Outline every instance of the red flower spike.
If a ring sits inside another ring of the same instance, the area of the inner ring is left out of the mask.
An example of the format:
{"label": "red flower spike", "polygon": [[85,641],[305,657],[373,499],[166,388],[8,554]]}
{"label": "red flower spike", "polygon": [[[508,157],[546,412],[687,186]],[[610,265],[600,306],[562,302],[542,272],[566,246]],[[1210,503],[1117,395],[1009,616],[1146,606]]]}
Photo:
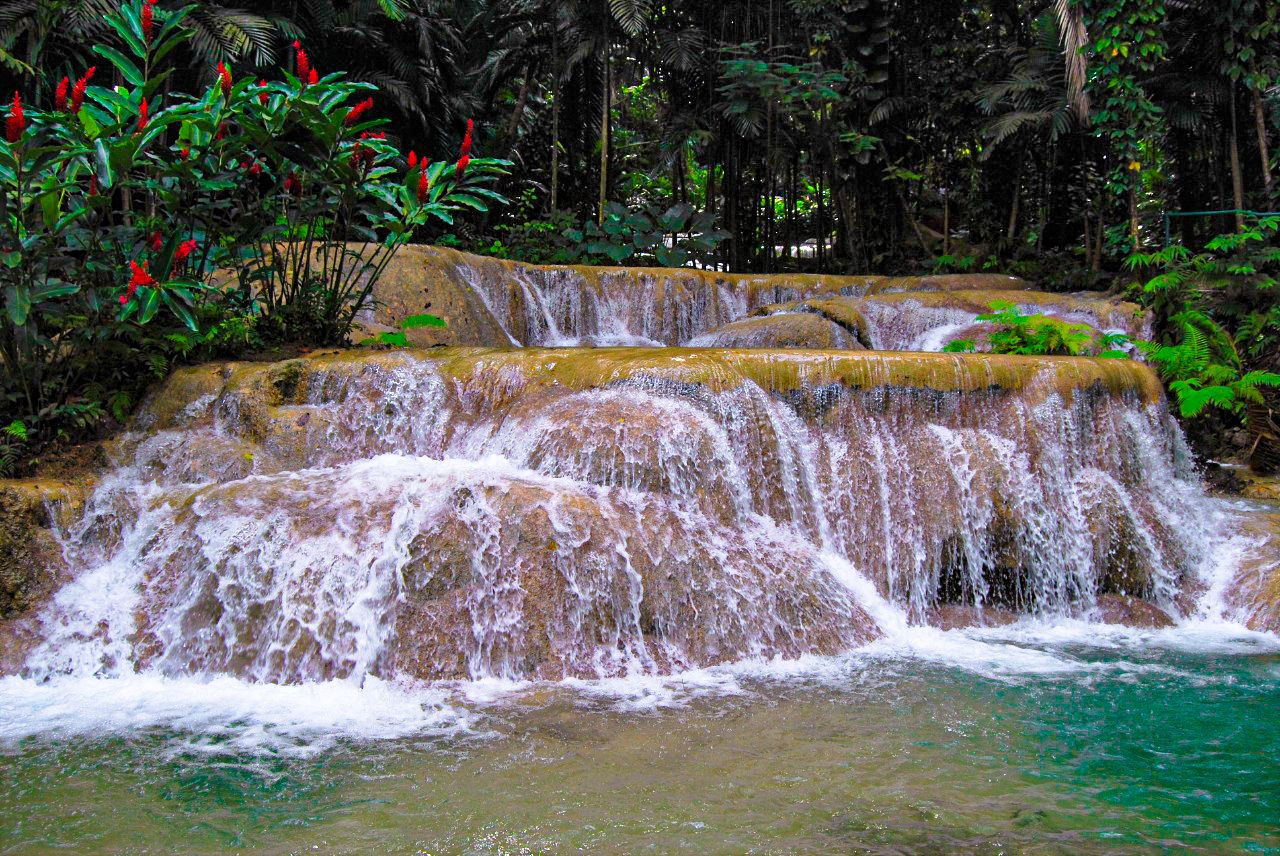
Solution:
{"label": "red flower spike", "polygon": [[229,70],[220,60],[217,65],[217,72],[223,96],[228,99],[231,97],[232,85],[232,79]]}
{"label": "red flower spike", "polygon": [[469,158],[472,148],[472,140],[474,121],[468,118],[464,138],[460,152],[460,157],[465,157]]}
{"label": "red flower spike", "polygon": [[290,172],[286,177],[284,184],[284,188],[286,192],[294,196],[300,196],[302,188],[301,183],[295,172]]}
{"label": "red flower spike", "polygon": [[58,85],[55,94],[55,108],[57,112],[66,112],[68,104],[68,92],[70,84],[70,77],[64,76]]}
{"label": "red flower spike", "polygon": [[308,79],[308,85],[315,85],[319,82],[319,77],[316,69],[312,68],[309,72]]}
{"label": "red flower spike", "polygon": [[96,174],[90,174],[90,181],[88,191],[88,196],[94,196],[98,195],[100,189]]}
{"label": "red flower spike", "polygon": [[156,230],[151,233],[148,240],[149,246],[152,252],[159,252],[163,246],[163,237],[160,231]]}
{"label": "red flower spike", "polygon": [[264,106],[268,104],[269,98],[269,94],[265,91],[268,85],[266,80],[259,80],[259,87],[262,91],[258,94],[259,103]]}
{"label": "red flower spike", "polygon": [[190,155],[190,151],[189,147],[180,147],[180,155],[183,160],[189,159]]}
{"label": "red flower spike", "polygon": [[344,120],[345,124],[349,127],[357,123],[362,115],[374,106],[372,96],[350,108]]}
{"label": "red flower spike", "polygon": [[418,159],[416,154],[414,151],[410,151],[407,157],[407,161],[408,165],[411,169],[416,167]]}
{"label": "red flower spike", "polygon": [[130,261],[132,272],[126,294],[121,295],[120,301],[122,305],[126,304],[136,293],[140,286],[154,286],[159,283],[147,272],[146,261],[141,265],[134,261]]}
{"label": "red flower spike", "polygon": [[189,239],[180,243],[176,249],[174,255],[174,263],[178,265],[185,264],[189,257],[198,245],[195,239]]}
{"label": "red flower spike", "polygon": [[428,162],[424,157],[421,164],[421,169],[417,189],[417,198],[420,203],[425,203],[429,197],[431,185],[427,170]]}
{"label": "red flower spike", "polygon": [[73,86],[70,110],[72,114],[77,114],[80,110],[84,99],[86,87],[96,73],[96,66],[92,66],[86,71],[85,75],[78,79],[74,87]]}
{"label": "red flower spike", "polygon": [[460,157],[457,163],[455,175],[456,180],[461,180],[470,161],[470,156],[465,154],[461,157]]}
{"label": "red flower spike", "polygon": [[152,41],[154,24],[153,19],[153,6],[157,0],[145,0],[141,13],[141,27],[144,37],[144,41],[147,46],[150,46]]}
{"label": "red flower spike", "polygon": [[228,132],[228,125],[225,121],[220,123],[215,136],[216,141],[224,139]]}
{"label": "red flower spike", "polygon": [[296,40],[292,43],[296,53],[296,68],[297,76],[304,87],[306,86],[311,76],[312,71],[308,55],[301,45],[300,41]]}
{"label": "red flower spike", "polygon": [[17,143],[21,138],[25,130],[26,125],[24,112],[20,94],[15,91],[6,124],[6,137],[9,143]]}
{"label": "red flower spike", "polygon": [[149,111],[147,98],[143,98],[140,104],[138,126],[138,133],[145,131],[149,121]]}

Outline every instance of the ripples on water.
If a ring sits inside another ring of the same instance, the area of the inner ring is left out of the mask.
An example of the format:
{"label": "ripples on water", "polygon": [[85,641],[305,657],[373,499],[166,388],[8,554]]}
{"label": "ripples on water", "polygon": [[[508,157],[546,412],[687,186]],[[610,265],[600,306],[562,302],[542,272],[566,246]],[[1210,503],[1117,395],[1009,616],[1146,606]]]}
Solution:
{"label": "ripples on water", "polygon": [[1273,638],[1209,624],[1152,633],[1069,623],[965,633],[917,629],[843,657],[733,666],[665,678],[519,685],[488,682],[427,687],[331,684],[293,687],[253,686],[226,679],[203,683],[143,677],[53,682],[0,681],[0,825],[8,852],[38,852],[53,847],[139,852],[299,851],[354,852],[510,853],[581,850],[589,852],[1109,852],[1177,848],[1200,852],[1280,852],[1280,774],[1274,760],[1280,737],[1280,647]]}

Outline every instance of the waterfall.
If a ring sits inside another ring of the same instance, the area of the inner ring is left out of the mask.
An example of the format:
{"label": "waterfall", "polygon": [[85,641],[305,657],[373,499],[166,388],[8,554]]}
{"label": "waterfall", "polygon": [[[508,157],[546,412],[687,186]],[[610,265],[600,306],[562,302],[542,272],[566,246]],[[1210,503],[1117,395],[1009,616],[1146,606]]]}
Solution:
{"label": "waterfall", "polygon": [[230,675],[261,682],[380,678],[561,678],[663,673],[743,659],[834,653],[931,618],[942,607],[1011,611],[1040,616],[1088,616],[1104,596],[1138,596],[1177,616],[1189,609],[1185,594],[1207,586],[1207,551],[1216,539],[1195,477],[1178,463],[1180,437],[1148,368],[1124,361],[849,352],[527,348],[325,354],[279,364],[227,364],[180,370],[143,408],[79,521],[61,534],[69,563],[84,569],[47,604],[25,671],[34,679],[69,674]]}

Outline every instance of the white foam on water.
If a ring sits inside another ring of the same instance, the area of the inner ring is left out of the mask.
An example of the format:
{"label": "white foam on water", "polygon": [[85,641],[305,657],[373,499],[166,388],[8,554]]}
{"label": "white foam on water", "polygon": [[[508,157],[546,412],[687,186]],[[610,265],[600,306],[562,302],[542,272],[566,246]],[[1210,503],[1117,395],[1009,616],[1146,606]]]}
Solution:
{"label": "white foam on water", "polygon": [[36,736],[60,739],[96,739],[113,736],[132,736],[155,728],[201,739],[187,748],[204,746],[215,751],[309,755],[329,749],[340,741],[376,741],[415,736],[455,737],[479,733],[478,716],[458,705],[441,689],[384,682],[370,676],[362,685],[340,681],[294,685],[254,684],[223,676],[210,679],[170,678],[146,673],[113,678],[65,677],[42,683],[19,677],[0,678],[0,746]]}

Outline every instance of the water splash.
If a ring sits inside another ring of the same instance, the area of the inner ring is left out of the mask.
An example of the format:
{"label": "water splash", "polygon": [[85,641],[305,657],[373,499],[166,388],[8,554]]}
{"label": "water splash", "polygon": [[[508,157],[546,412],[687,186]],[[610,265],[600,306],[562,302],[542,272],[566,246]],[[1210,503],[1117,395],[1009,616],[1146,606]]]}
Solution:
{"label": "water splash", "polygon": [[[1177,428],[1139,387],[1062,386],[1064,363],[1029,364],[1019,392],[960,377],[962,393],[921,385],[914,362],[853,354],[839,359],[886,380],[859,387],[825,381],[833,357],[793,352],[775,366],[768,353],[717,364],[717,384],[689,382],[703,364],[670,352],[526,352],[521,362],[480,352],[341,356],[270,366],[196,369],[176,376],[119,446],[121,467],[103,481],[81,522],[64,536],[69,560],[87,570],[58,594],[42,617],[43,641],[26,662],[31,678],[148,673],[170,677],[232,675],[255,682],[347,681],[397,677],[523,680],[663,674],[735,661],[833,653],[925,623],[941,605],[1008,610],[1045,618],[1088,615],[1102,593],[1144,597],[1175,616],[1193,610],[1183,593],[1211,586],[1222,526],[1179,458]],[[987,359],[956,357],[955,371],[993,370]]]}

